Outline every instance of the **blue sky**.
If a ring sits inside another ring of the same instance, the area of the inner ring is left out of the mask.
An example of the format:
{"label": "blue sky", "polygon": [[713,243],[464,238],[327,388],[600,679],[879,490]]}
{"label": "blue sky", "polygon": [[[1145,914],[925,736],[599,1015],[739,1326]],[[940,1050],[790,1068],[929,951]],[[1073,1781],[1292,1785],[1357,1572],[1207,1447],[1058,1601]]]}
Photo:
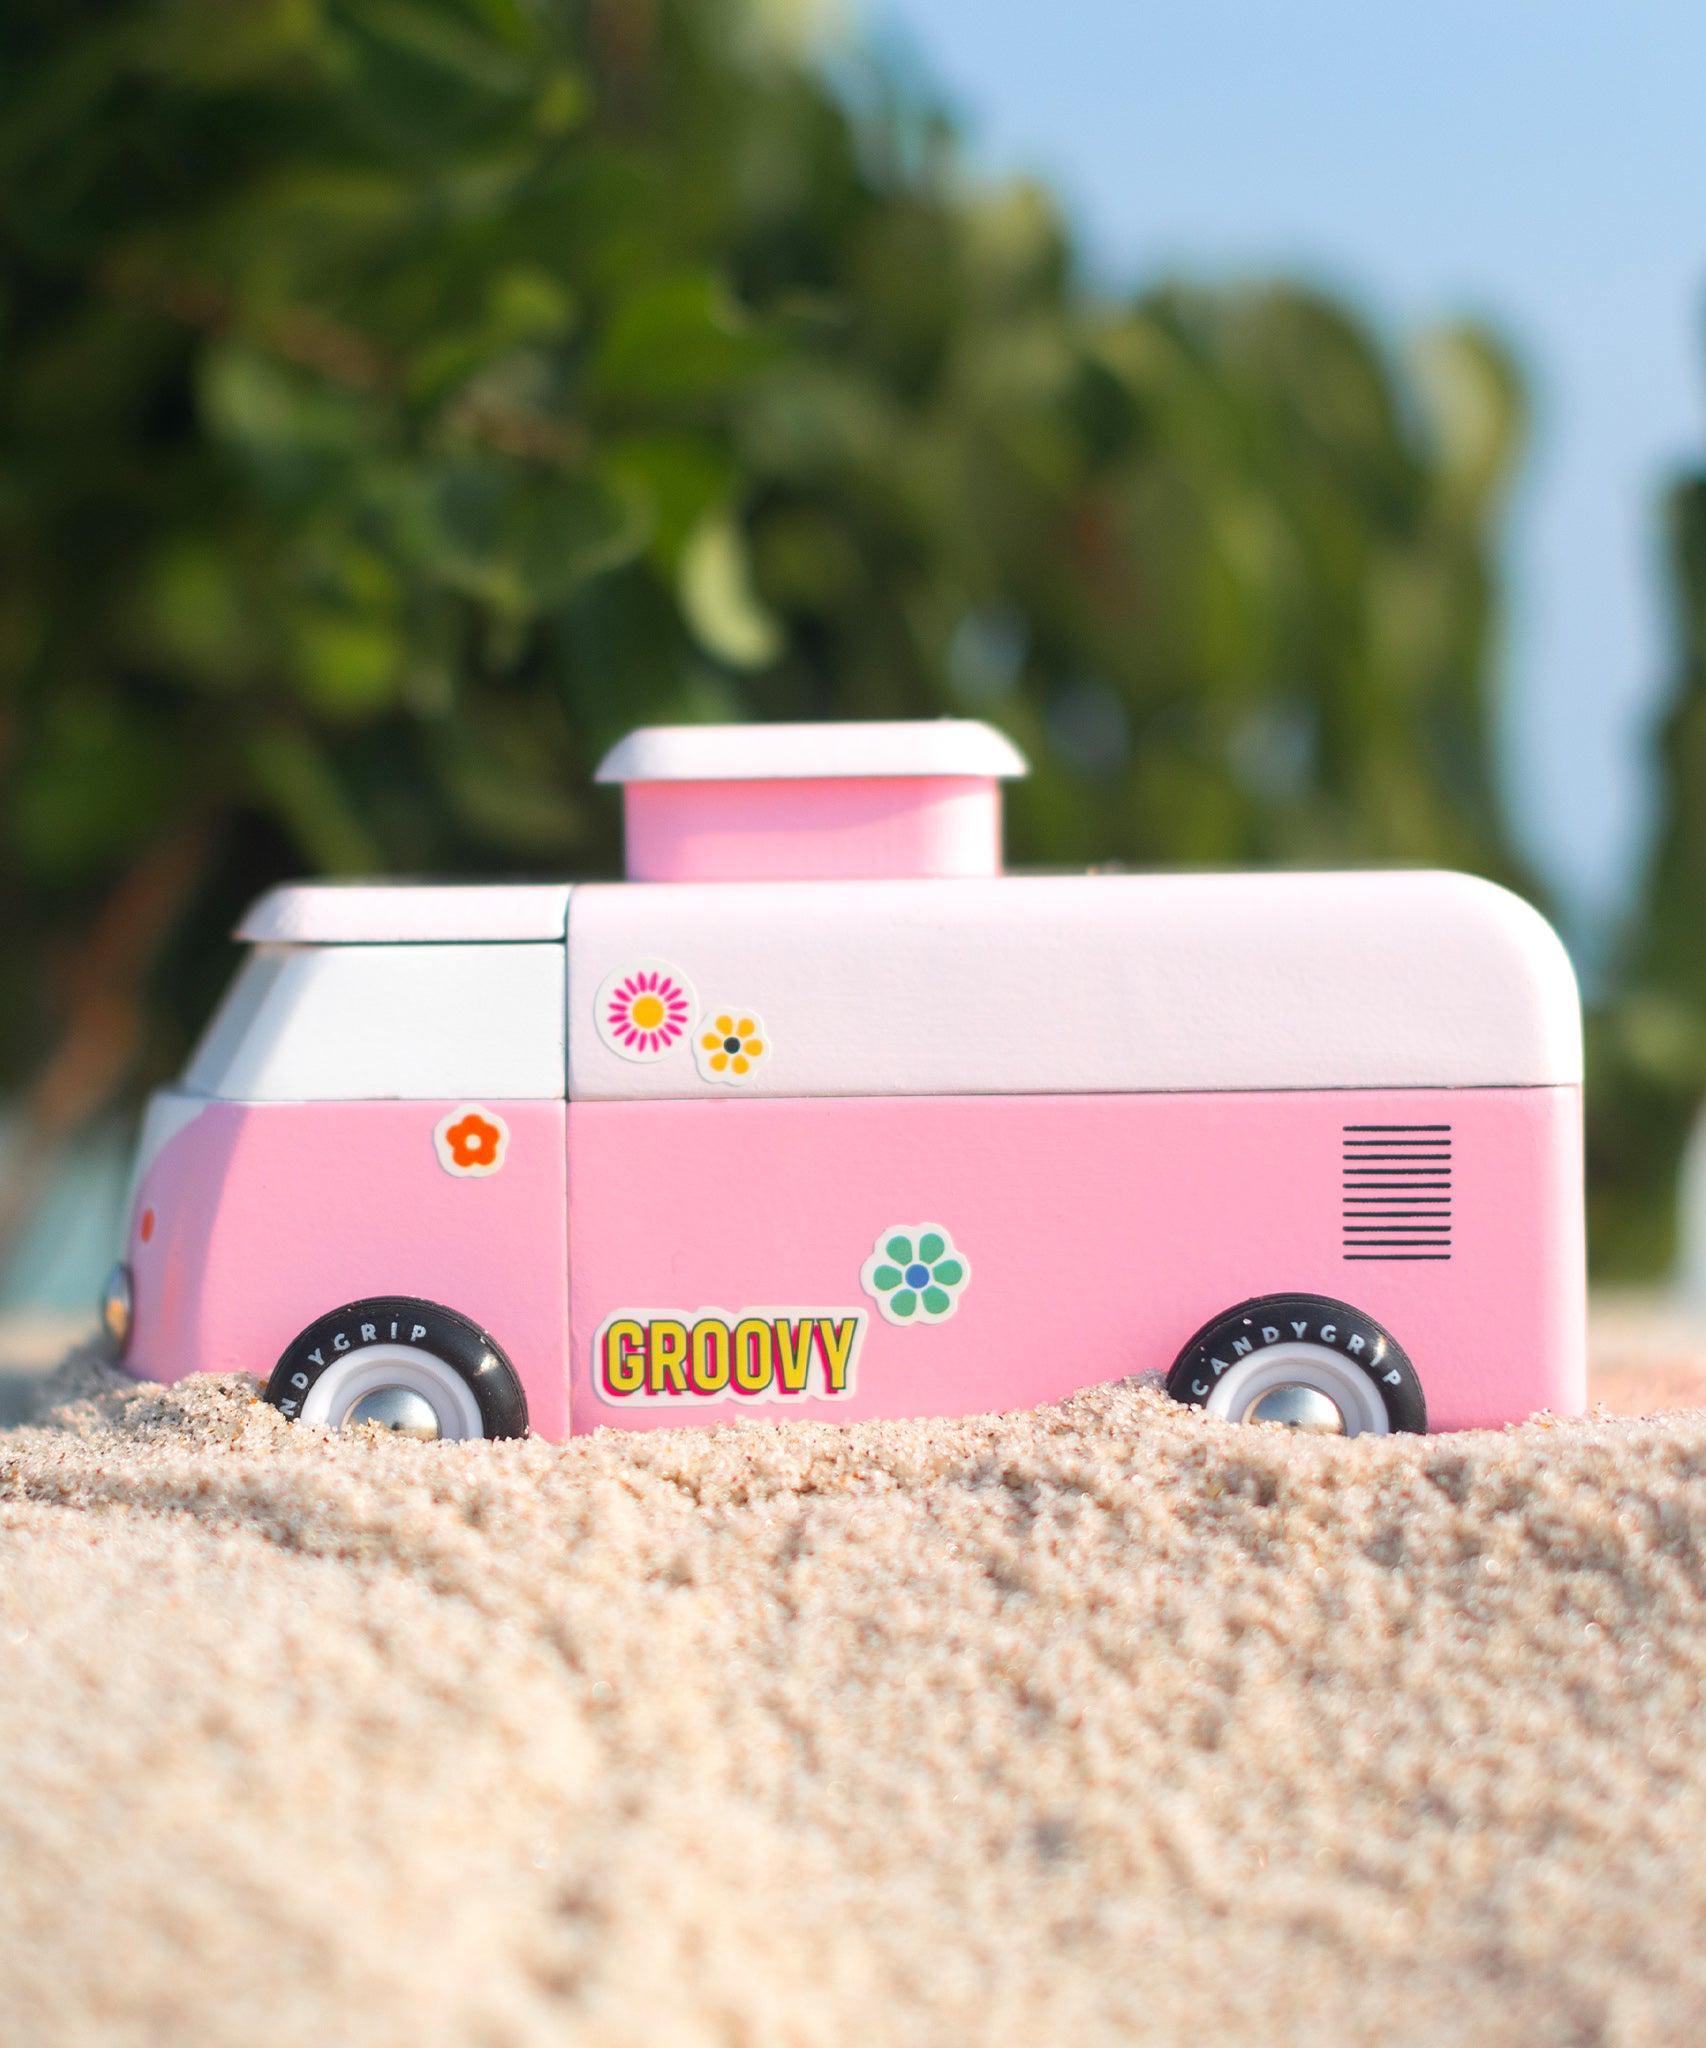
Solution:
{"label": "blue sky", "polygon": [[1460,311],[1491,319],[1519,351],[1535,393],[1538,429],[1511,526],[1507,760],[1518,829],[1585,925],[1604,918],[1625,894],[1643,841],[1647,733],[1666,686],[1667,632],[1655,500],[1665,478],[1706,449],[1706,8],[1669,0],[1358,0],[1173,0],[863,0],[865,33],[906,53],[964,120],[978,168],[1042,173],[1063,195],[1101,275],[1134,284],[1171,269],[1214,275],[1301,271],[1348,295],[1387,333]]}

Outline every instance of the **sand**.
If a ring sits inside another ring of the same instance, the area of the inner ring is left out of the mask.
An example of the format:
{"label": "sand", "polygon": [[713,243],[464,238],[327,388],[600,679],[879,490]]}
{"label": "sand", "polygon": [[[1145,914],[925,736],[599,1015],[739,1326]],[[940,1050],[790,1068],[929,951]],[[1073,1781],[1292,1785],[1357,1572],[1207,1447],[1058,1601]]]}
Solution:
{"label": "sand", "polygon": [[1706,2008],[1706,1412],[1349,1444],[1225,1426],[1132,1384],[1017,1417],[845,1429],[741,1423],[716,1432],[450,1447],[288,1429],[242,1379],[142,1390],[79,1362],[41,1425],[0,1435],[0,2040],[6,2043],[595,2044],[600,2048],[949,2044],[1467,2044],[1615,2048],[1699,2040]]}

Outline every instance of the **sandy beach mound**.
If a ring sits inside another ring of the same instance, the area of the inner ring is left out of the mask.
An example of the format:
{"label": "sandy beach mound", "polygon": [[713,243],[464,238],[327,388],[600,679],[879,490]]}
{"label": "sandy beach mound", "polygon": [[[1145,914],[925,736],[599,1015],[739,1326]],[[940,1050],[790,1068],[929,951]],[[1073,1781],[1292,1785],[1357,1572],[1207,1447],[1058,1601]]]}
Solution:
{"label": "sandy beach mound", "polygon": [[1187,2043],[1666,2045],[1695,2039],[1706,2004],[1706,1600],[1706,1413],[1350,1444],[1224,1426],[1130,1385],[1031,1414],[927,1425],[800,1426],[461,1447],[291,1431],[237,1379],[144,1390],[79,1365],[39,1426],[0,1435],[0,2040],[22,2042],[705,2045]]}

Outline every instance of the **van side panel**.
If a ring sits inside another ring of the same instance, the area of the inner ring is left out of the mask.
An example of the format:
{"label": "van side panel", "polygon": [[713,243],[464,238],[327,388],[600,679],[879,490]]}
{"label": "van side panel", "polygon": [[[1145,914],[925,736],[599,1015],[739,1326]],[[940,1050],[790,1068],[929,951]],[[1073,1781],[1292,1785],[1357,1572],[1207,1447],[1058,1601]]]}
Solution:
{"label": "van side panel", "polygon": [[595,999],[608,978],[641,962],[664,964],[702,999],[702,1014],[749,1008],[765,1021],[766,1052],[739,1092],[764,1098],[1418,1090],[1579,1086],[1583,1077],[1580,1002],[1568,955],[1539,913],[1506,890],[1462,873],[1396,872],[1038,876],[994,880],[581,885],[571,901],[568,929],[568,1095],[573,1101],[716,1100],[726,1084],[684,1055],[634,1062],[602,1035]]}
{"label": "van side panel", "polygon": [[452,1175],[439,1165],[434,1126],[460,1103],[450,1101],[270,1103],[213,1102],[166,1142],[143,1176],[131,1214],[129,1246],[136,1307],[128,1369],[167,1383],[196,1372],[269,1374],[285,1345],[318,1316],[349,1301],[382,1294],[415,1295],[456,1311],[482,1326],[511,1360],[522,1382],[534,1432],[557,1439],[567,1431],[564,1106],[561,1101],[488,1101],[510,1133],[500,1170],[479,1177]]}
{"label": "van side panel", "polygon": [[[571,1406],[575,1431],[768,1417],[932,1416],[1030,1406],[1121,1375],[1162,1372],[1209,1317],[1255,1294],[1298,1290],[1338,1297],[1383,1322],[1416,1364],[1434,1429],[1501,1425],[1541,1409],[1579,1414],[1585,1403],[1585,1299],[1579,1090],[1552,1088],[570,1104]],[[878,1307],[885,1242],[936,1235],[964,1274],[941,1317],[900,1323]],[[846,1354],[836,1395],[818,1326]],[[784,1348],[793,1364],[796,1395],[783,1383]]]}

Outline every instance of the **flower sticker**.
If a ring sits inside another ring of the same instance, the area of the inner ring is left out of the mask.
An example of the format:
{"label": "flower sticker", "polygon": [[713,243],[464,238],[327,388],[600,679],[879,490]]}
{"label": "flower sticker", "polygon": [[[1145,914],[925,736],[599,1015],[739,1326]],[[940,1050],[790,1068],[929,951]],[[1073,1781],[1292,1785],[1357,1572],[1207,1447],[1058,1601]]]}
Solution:
{"label": "flower sticker", "polygon": [[771,1047],[761,1019],[752,1011],[731,1008],[712,1012],[702,1019],[695,1038],[694,1054],[699,1073],[704,1080],[732,1085],[743,1085],[769,1053]]}
{"label": "flower sticker", "polygon": [[496,1173],[503,1164],[510,1134],[503,1117],[478,1105],[464,1104],[438,1121],[432,1137],[439,1162],[444,1171],[459,1177],[484,1177]]}
{"label": "flower sticker", "polygon": [[882,1233],[860,1271],[861,1284],[887,1322],[901,1325],[940,1322],[952,1316],[970,1276],[969,1261],[954,1246],[949,1233],[939,1225],[927,1224],[892,1226]]}
{"label": "flower sticker", "polygon": [[641,961],[614,971],[599,985],[594,1008],[597,1033],[606,1047],[622,1059],[643,1063],[663,1059],[685,1042],[697,1003],[690,983],[678,970],[660,961]]}

